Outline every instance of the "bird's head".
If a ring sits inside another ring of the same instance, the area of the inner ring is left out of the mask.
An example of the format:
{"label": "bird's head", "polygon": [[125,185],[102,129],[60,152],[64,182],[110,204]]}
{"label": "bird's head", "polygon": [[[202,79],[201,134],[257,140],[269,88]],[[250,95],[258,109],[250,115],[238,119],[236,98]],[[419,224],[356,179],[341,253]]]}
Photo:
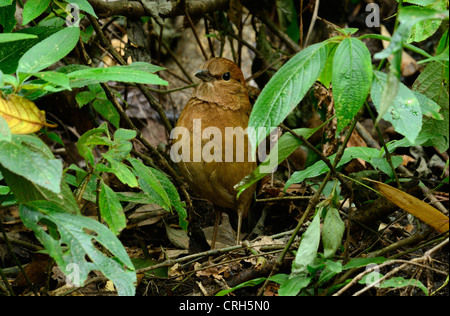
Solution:
{"label": "bird's head", "polygon": [[248,92],[242,72],[238,66],[233,62],[225,58],[217,57],[209,60],[203,64],[200,70],[195,73],[195,76],[201,80],[194,94],[197,98],[205,101],[217,103],[217,104],[243,102],[239,99],[244,98],[248,99]]}

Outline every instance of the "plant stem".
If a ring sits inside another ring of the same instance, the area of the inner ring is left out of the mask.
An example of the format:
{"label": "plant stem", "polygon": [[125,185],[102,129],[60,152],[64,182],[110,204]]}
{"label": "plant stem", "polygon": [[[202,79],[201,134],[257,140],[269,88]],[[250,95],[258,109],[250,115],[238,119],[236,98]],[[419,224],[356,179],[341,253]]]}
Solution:
{"label": "plant stem", "polygon": [[398,188],[401,189],[402,187],[395,169],[393,165],[391,155],[387,147],[383,137],[382,135],[375,117],[367,102],[368,101],[365,101],[365,105],[374,123],[374,126],[378,134],[381,143],[385,151],[387,161],[392,170],[394,177],[395,180]]}

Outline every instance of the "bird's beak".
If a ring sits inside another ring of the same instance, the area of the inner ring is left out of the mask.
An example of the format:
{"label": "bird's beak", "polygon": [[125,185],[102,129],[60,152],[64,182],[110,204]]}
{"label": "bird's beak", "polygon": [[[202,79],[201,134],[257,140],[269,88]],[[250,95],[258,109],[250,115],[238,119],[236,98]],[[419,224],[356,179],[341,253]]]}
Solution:
{"label": "bird's beak", "polygon": [[208,69],[201,69],[195,73],[195,76],[203,81],[212,81],[213,79],[213,77]]}

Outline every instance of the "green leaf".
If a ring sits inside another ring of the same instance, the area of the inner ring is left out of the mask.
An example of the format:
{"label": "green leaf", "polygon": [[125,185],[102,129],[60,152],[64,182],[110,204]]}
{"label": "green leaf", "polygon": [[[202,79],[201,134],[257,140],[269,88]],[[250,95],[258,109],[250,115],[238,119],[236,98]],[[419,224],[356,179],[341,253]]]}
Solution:
{"label": "green leaf", "polygon": [[215,296],[224,296],[236,290],[244,287],[248,287],[257,285],[265,281],[267,279],[263,277],[259,278],[253,279],[242,283],[234,287],[224,290],[219,291]]}
{"label": "green leaf", "polygon": [[78,5],[78,6],[80,9],[81,10],[87,13],[88,13],[96,18],[98,18],[97,17],[94,10],[91,5],[87,0],[66,0],[66,2],[70,4],[70,3]]}
{"label": "green leaf", "polygon": [[[413,144],[422,127],[422,112],[420,104],[418,100],[412,91],[404,85],[400,83],[398,93],[394,100],[389,110],[383,115],[383,119],[391,123],[394,127],[395,131],[405,136],[406,136]],[[383,88],[387,82],[387,74],[375,70],[372,84],[371,95],[375,107],[379,110],[381,106],[381,97]]]}
{"label": "green leaf", "polygon": [[330,45],[330,50],[327,59],[326,64],[323,70],[318,79],[323,85],[329,89],[332,79],[333,62],[336,51],[336,50],[338,46],[339,45],[335,44],[331,46]]}
{"label": "green leaf", "polygon": [[39,200],[47,200],[59,205],[63,209],[67,212],[75,214],[79,213],[79,208],[71,190],[65,181],[61,181],[60,185],[61,187],[61,193],[57,194],[49,190],[30,181],[22,176],[15,174],[0,166],[0,170],[4,176],[6,182],[11,189],[18,203],[26,203]]}
{"label": "green leaf", "polygon": [[320,241],[320,211],[316,213],[316,214],[313,220],[303,235],[296,255],[292,265],[291,277],[297,276],[304,277],[308,276],[308,265],[311,265],[314,261],[316,257]]}
{"label": "green leaf", "polygon": [[[27,204],[22,204],[19,209],[21,219],[26,226],[33,230],[37,238],[43,245],[51,256],[74,285],[81,286],[87,278],[90,271],[100,271],[114,283],[119,295],[135,295],[135,289],[136,275],[131,261],[121,243],[111,231],[102,224],[88,217],[65,213],[55,204],[45,201],[37,201]],[[57,229],[57,239],[47,232],[43,226],[47,223]],[[96,242],[102,246],[115,257],[112,258],[102,253],[98,248]]]}
{"label": "green leaf", "polygon": [[312,276],[308,277],[307,277],[300,275],[294,275],[281,284],[278,293],[281,296],[295,296],[304,288],[308,286],[312,279]]}
{"label": "green leaf", "polygon": [[[381,288],[400,288],[408,286],[414,286],[418,287],[428,296],[428,291],[424,284],[418,280],[414,279],[405,279],[402,277],[393,277],[383,281],[379,284],[374,287]],[[358,283],[368,285],[382,278],[383,276],[381,273],[373,271],[372,273],[365,275],[362,279],[358,281]]]}
{"label": "green leaf", "polygon": [[118,235],[122,229],[126,227],[126,221],[122,206],[115,192],[101,180],[99,198],[99,208],[101,213],[102,219],[104,219],[111,231],[116,235]]}
{"label": "green leaf", "polygon": [[[12,172],[25,178],[30,181],[55,193],[60,193],[60,186],[62,175],[62,163],[59,159],[55,159],[45,144],[36,137],[25,135],[12,135],[12,142],[0,141],[0,165]],[[42,147],[40,148],[36,146],[36,142]]]}
{"label": "green leaf", "polygon": [[[415,24],[411,31],[410,37],[407,40],[408,43],[415,42],[420,42],[428,38],[434,34],[439,28],[443,20],[425,20]],[[441,11],[445,10],[447,7],[447,0],[441,0],[439,1],[433,1],[434,3],[429,4],[425,5],[425,8],[430,9]]]}
{"label": "green leaf", "polygon": [[366,258],[352,258],[348,263],[343,266],[343,269],[346,270],[356,268],[364,267],[370,264],[381,264],[387,261],[387,259],[383,257],[368,257]]}
{"label": "green leaf", "polygon": [[15,41],[31,39],[33,39],[37,38],[37,36],[32,34],[20,33],[16,33],[18,32],[14,33],[4,33],[0,34],[0,43],[10,42]]}
{"label": "green leaf", "polygon": [[101,115],[114,126],[114,127],[119,128],[120,124],[120,115],[117,111],[112,103],[108,100],[101,99],[97,99],[92,103],[92,107],[96,110],[95,111]]}
{"label": "green leaf", "polygon": [[90,102],[94,100],[96,97],[95,93],[94,93],[90,91],[81,91],[77,93],[75,97],[76,101],[80,108]]}
{"label": "green leaf", "polygon": [[[253,173],[247,176],[237,184],[234,187],[239,191],[237,195],[238,196],[247,188],[251,186],[272,171],[301,145],[302,142],[296,137],[290,133],[285,133],[280,138],[264,161],[260,163]],[[295,134],[303,136],[306,140],[315,133],[321,126],[315,129],[303,128],[294,130]]]}
{"label": "green leaf", "polygon": [[51,35],[31,48],[20,58],[17,70],[17,72],[28,73],[35,73],[40,71],[55,63],[70,53],[75,46],[79,38],[80,32],[79,28],[75,27],[67,27]]}
{"label": "green leaf", "polygon": [[80,137],[77,143],[77,149],[80,155],[88,162],[93,166],[95,162],[94,157],[92,151],[93,147],[97,145],[104,145],[102,144],[110,145],[103,142],[99,137],[105,135],[103,134],[108,134],[107,124],[105,123],[96,128],[92,129],[87,132]]}
{"label": "green leaf", "polygon": [[67,75],[59,72],[51,71],[43,71],[45,72],[40,72],[32,74],[24,74],[27,75],[32,75],[43,80],[48,82],[54,85],[55,86],[61,86],[68,90],[72,90],[69,84],[69,79]]}
{"label": "green leaf", "polygon": [[76,88],[85,86],[91,84],[100,83],[109,81],[113,81],[159,85],[168,85],[168,82],[162,79],[156,75],[143,70],[137,69],[133,66],[113,66],[105,68],[91,68],[74,71],[69,73],[70,83],[71,87]]}
{"label": "green leaf", "polygon": [[368,95],[371,84],[372,76],[372,71],[371,56],[366,46],[358,38],[346,38],[341,42],[336,50],[333,61],[332,78],[334,103],[337,117],[337,134],[352,121],[354,117],[364,103]]}
{"label": "green leaf", "polygon": [[1,115],[0,117],[0,143],[3,142],[11,142],[12,138],[11,132],[9,127],[7,123],[3,117]]}
{"label": "green leaf", "polygon": [[187,231],[187,212],[185,207],[185,203],[181,201],[180,197],[176,188],[173,184],[167,177],[164,173],[156,169],[153,169],[153,173],[158,180],[161,184],[169,197],[172,206],[178,214],[179,218],[179,224],[181,228],[185,231]]}
{"label": "green leaf", "polygon": [[[386,158],[377,157],[373,157],[371,160],[371,164],[386,174],[392,179],[394,178],[394,174]],[[400,156],[391,156],[393,167],[396,168],[403,162],[403,158]]]}
{"label": "green leaf", "polygon": [[120,128],[114,132],[114,140],[117,142],[128,141],[136,137],[136,133],[137,134],[135,130],[131,130]]}
{"label": "green leaf", "polygon": [[340,217],[337,209],[333,207],[329,207],[326,214],[323,225],[322,232],[322,238],[324,250],[324,257],[329,258],[333,256],[341,244],[343,235],[345,229],[345,225]]}
{"label": "green leaf", "polygon": [[61,28],[47,27],[31,27],[20,30],[21,34],[28,34],[38,36],[34,39],[28,39],[17,41],[5,43],[0,43],[0,69],[5,73],[10,74],[15,72],[17,68],[19,60],[29,49],[51,35],[61,30]]}
{"label": "green leaf", "polygon": [[259,96],[254,106],[249,119],[249,130],[248,134],[253,150],[256,151],[257,145],[275,128],[281,123],[292,110],[302,99],[321,73],[325,65],[328,54],[329,42],[322,42],[309,46],[298,53],[279,69],[266,85]]}
{"label": "green leaf", "polygon": [[342,264],[339,260],[335,262],[331,260],[326,260],[325,263],[325,267],[320,274],[318,282],[319,286],[330,280],[331,278],[337,274],[342,272],[343,268],[342,269]]}
{"label": "green leaf", "polygon": [[0,0],[0,7],[7,6],[7,5],[11,5],[11,4],[13,0]]}
{"label": "green leaf", "polygon": [[22,26],[23,26],[27,24],[32,20],[38,17],[39,16],[46,10],[50,3],[50,0],[30,0],[25,3],[25,4],[23,8],[23,19]]}
{"label": "green leaf", "polygon": [[130,169],[128,169],[130,168],[120,161],[115,160],[112,156],[109,151],[108,153],[103,154],[103,157],[107,159],[109,162],[111,166],[109,171],[108,172],[114,173],[121,182],[133,188],[138,186],[138,183],[136,177],[133,173]]}
{"label": "green leaf", "polygon": [[131,163],[138,178],[138,181],[141,188],[145,193],[155,200],[156,203],[165,209],[169,211],[171,210],[171,202],[163,186],[154,173],[154,169],[150,167],[145,166],[142,162],[134,158],[128,158],[127,160]]}
{"label": "green leaf", "polygon": [[6,33],[12,32],[17,23],[17,21],[15,17],[16,7],[16,2],[11,2],[13,1],[6,0],[2,6],[0,6],[0,23],[3,27],[3,32]]}
{"label": "green leaf", "polygon": [[413,85],[413,90],[419,92],[438,104],[441,108],[440,115],[445,119],[441,120],[437,120],[433,118],[426,118],[421,131],[434,135],[434,137],[424,144],[427,146],[436,146],[440,152],[445,152],[449,147],[449,96],[448,63],[445,65],[438,62],[431,62],[417,78]]}
{"label": "green leaf", "polygon": [[401,51],[403,47],[403,44],[409,36],[414,25],[419,22],[427,20],[440,19],[448,19],[449,14],[448,11],[439,11],[431,9],[423,8],[415,6],[410,6],[406,7],[402,7],[399,11],[399,20],[400,24],[399,26],[393,35],[390,43],[388,47],[384,50],[374,55],[374,58],[379,59],[384,59],[398,51]]}

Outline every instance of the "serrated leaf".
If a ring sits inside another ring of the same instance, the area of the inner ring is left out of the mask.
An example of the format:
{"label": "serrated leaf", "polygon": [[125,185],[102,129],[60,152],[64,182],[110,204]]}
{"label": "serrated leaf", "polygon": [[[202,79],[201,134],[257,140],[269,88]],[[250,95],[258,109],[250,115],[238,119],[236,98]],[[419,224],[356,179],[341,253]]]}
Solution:
{"label": "serrated leaf", "polygon": [[[428,38],[434,34],[439,28],[442,23],[442,20],[433,20],[429,21],[422,21],[418,23],[412,28],[410,36],[407,40],[408,43],[415,42],[420,42]],[[434,1],[430,4],[427,4],[423,7],[440,11],[447,9],[447,0],[441,0],[439,1]]]}
{"label": "serrated leaf", "polygon": [[67,27],[51,35],[28,50],[19,60],[17,71],[19,73],[35,73],[40,71],[55,63],[70,53],[75,46],[79,38],[80,32],[79,28],[75,27]]}
{"label": "serrated leaf", "polygon": [[166,210],[171,211],[171,203],[166,191],[160,182],[156,177],[153,172],[155,169],[146,166],[138,160],[134,158],[129,158],[128,160],[133,167],[135,172],[138,177],[138,181],[141,188],[144,192],[154,199],[156,203],[157,203]]}
{"label": "serrated leaf", "polygon": [[443,118],[443,120],[438,120],[431,118],[426,119],[423,125],[421,133],[425,132],[435,136],[423,145],[430,146],[436,146],[441,152],[445,152],[449,147],[449,111],[448,76],[448,63],[444,65],[438,62],[431,62],[417,78],[413,85],[413,90],[419,92],[435,102],[441,107],[440,114]]}
{"label": "serrated leaf", "polygon": [[[12,172],[25,178],[30,181],[51,191],[57,194],[61,192],[60,186],[62,175],[62,163],[60,160],[49,157],[44,148],[36,148],[30,143],[25,140],[27,140],[34,137],[29,136],[28,138],[16,137],[19,135],[13,135],[12,142],[0,141],[0,165]],[[42,147],[48,147],[42,142]]]}
{"label": "serrated leaf", "polygon": [[329,42],[323,42],[309,46],[298,53],[279,69],[266,85],[259,96],[254,106],[249,119],[249,130],[248,134],[253,150],[256,151],[257,145],[275,128],[281,123],[292,110],[303,98],[307,92],[320,75],[325,65],[328,54]]}
{"label": "serrated leaf", "polygon": [[180,197],[176,188],[173,184],[167,177],[164,173],[154,168],[153,173],[158,180],[161,184],[169,197],[172,206],[178,214],[180,227],[185,231],[187,231],[187,225],[188,227],[187,218],[187,212],[185,207],[185,203],[181,201]]}
{"label": "serrated leaf", "polygon": [[[131,261],[122,245],[113,233],[102,224],[90,218],[63,212],[58,206],[46,201],[38,201],[27,204],[22,204],[19,209],[21,218],[24,224],[35,232],[37,239],[41,242],[60,268],[69,278],[71,282],[78,286],[82,285],[91,271],[100,271],[114,283],[119,295],[135,295],[135,289],[136,275]],[[60,238],[56,239],[45,230],[42,223],[53,224]],[[97,242],[115,257],[111,258],[101,252],[96,246]]]}
{"label": "serrated leaf", "polygon": [[79,208],[74,196],[67,183],[64,181],[60,182],[61,192],[57,194],[29,180],[24,177],[11,172],[7,169],[0,167],[0,169],[6,181],[18,203],[26,203],[39,200],[46,200],[57,204],[67,212],[75,214],[79,213]]}
{"label": "serrated leaf", "polygon": [[352,121],[354,117],[364,103],[368,95],[371,84],[372,76],[372,71],[371,56],[366,46],[358,38],[345,38],[339,45],[336,50],[333,61],[332,77],[333,91],[333,95],[337,119],[337,134]]}
{"label": "serrated leaf", "polygon": [[122,206],[115,192],[108,186],[102,181],[100,185],[99,201],[99,207],[101,214],[102,218],[108,225],[111,231],[116,235],[118,235],[122,229],[126,227],[126,221]]}

